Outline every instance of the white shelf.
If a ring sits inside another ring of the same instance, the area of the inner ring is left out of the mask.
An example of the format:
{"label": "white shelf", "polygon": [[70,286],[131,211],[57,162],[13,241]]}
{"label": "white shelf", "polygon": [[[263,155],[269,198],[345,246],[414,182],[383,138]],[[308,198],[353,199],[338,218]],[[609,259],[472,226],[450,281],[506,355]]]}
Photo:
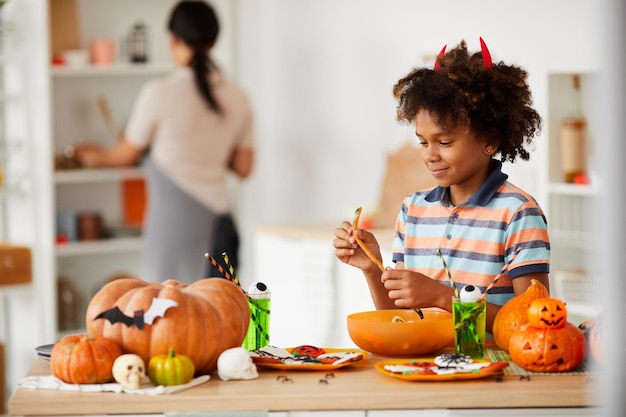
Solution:
{"label": "white shelf", "polygon": [[51,74],[53,78],[70,77],[91,77],[114,76],[154,76],[168,74],[175,68],[171,63],[157,63],[139,64],[117,63],[109,66],[95,66],[91,65],[77,66],[55,66],[51,67]]}
{"label": "white shelf", "polygon": [[549,191],[554,194],[589,197],[587,196],[594,196],[599,194],[599,190],[596,186],[581,184],[559,183],[550,183],[549,187]]}
{"label": "white shelf", "polygon": [[104,182],[113,182],[128,179],[144,178],[144,172],[142,168],[104,168],[102,169],[87,169],[65,170],[56,171],[54,175],[54,181],[56,185],[69,184],[91,183]]}
{"label": "white shelf", "polygon": [[115,238],[84,242],[73,242],[61,244],[57,244],[56,249],[57,256],[62,257],[67,257],[81,255],[96,255],[103,254],[122,253],[130,251],[140,251],[143,247],[143,237],[125,237],[123,238]]}

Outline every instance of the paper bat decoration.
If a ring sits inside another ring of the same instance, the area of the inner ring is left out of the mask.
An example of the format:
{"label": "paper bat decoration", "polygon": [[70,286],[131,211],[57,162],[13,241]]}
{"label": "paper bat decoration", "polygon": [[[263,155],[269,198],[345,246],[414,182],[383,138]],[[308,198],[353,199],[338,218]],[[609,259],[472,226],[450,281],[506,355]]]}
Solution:
{"label": "paper bat decoration", "polygon": [[152,301],[151,305],[145,313],[143,309],[134,311],[134,316],[127,316],[116,306],[99,314],[93,320],[103,318],[109,320],[112,324],[120,322],[124,324],[128,327],[136,325],[138,329],[142,329],[145,324],[152,324],[156,318],[163,317],[167,309],[178,306],[177,302],[169,299],[155,298]]}

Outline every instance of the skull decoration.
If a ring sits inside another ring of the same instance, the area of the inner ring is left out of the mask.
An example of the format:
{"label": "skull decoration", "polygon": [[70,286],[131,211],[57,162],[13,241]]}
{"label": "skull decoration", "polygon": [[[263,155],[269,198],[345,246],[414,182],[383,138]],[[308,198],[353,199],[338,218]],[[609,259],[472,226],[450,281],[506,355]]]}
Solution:
{"label": "skull decoration", "polygon": [[248,351],[241,347],[236,347],[225,350],[219,357],[217,362],[218,376],[224,381],[237,379],[246,380],[254,379],[258,377],[257,369]]}
{"label": "skull decoration", "polygon": [[145,363],[141,357],[135,354],[123,354],[116,359],[113,365],[112,372],[115,381],[126,388],[139,389],[146,375]]}

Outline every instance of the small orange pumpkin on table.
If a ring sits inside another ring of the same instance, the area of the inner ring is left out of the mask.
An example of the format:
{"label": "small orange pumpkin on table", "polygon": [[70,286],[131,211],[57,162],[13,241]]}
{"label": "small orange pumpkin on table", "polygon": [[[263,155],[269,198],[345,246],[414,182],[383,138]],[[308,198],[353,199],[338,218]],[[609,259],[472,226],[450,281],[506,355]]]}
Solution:
{"label": "small orange pumpkin on table", "polygon": [[187,285],[175,280],[168,280],[162,283],[148,282],[135,278],[120,278],[105,285],[90,301],[86,315],[86,325],[89,334],[104,337],[118,343],[125,353],[137,353],[147,364],[153,356],[169,354],[170,349],[191,358],[197,375],[207,374],[217,369],[217,359],[224,350],[241,345],[246,334],[250,316],[247,298],[241,288],[231,281],[221,278],[206,278]]}
{"label": "small orange pumpkin on table", "polygon": [[105,383],[113,381],[112,367],[115,361],[122,353],[120,346],[115,342],[102,337],[78,334],[62,337],[52,348],[50,359],[51,374],[67,383],[74,384],[94,384]]}
{"label": "small orange pumpkin on table", "polygon": [[560,299],[547,297],[533,300],[528,309],[528,324],[520,328],[511,338],[509,342],[509,353],[513,361],[522,368],[537,372],[563,372],[573,370],[585,360],[586,350],[586,342],[583,332],[577,327],[567,321],[567,310],[564,302]]}

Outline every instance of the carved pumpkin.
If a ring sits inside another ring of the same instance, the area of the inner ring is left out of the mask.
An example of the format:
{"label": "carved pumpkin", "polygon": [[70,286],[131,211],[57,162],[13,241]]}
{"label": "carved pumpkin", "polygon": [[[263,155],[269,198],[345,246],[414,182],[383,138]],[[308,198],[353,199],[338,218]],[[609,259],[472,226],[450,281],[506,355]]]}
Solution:
{"label": "carved pumpkin", "polygon": [[120,346],[115,342],[101,337],[78,334],[66,336],[55,343],[51,351],[50,366],[52,375],[67,383],[74,384],[99,384],[113,381],[112,367],[115,361],[122,353]]}
{"label": "carved pumpkin", "polygon": [[[563,301],[552,298],[534,300],[528,310],[529,323],[515,333],[509,341],[509,353],[513,361],[522,368],[532,371],[541,372],[563,372],[573,370],[584,360],[586,353],[586,342],[583,332],[572,324],[566,321],[567,313]],[[552,310],[558,317],[554,316],[547,310]]]}
{"label": "carved pumpkin", "polygon": [[534,299],[549,297],[549,293],[546,287],[538,280],[532,279],[531,284],[524,293],[517,296],[505,303],[498,312],[494,320],[492,329],[494,340],[499,347],[505,351],[509,351],[509,341],[513,334],[528,322],[528,308]]}
{"label": "carved pumpkin", "polygon": [[528,309],[528,313],[529,325],[538,328],[563,328],[567,320],[566,306],[562,300],[555,298],[540,298],[532,301]]}
{"label": "carved pumpkin", "polygon": [[[108,283],[90,300],[86,315],[86,325],[89,334],[102,336],[119,343],[125,353],[137,353],[147,364],[153,356],[168,354],[171,349],[192,359],[197,374],[205,374],[217,369],[217,359],[224,350],[240,346],[246,334],[250,316],[247,298],[239,287],[226,279],[208,278],[187,285],[171,279],[162,283],[147,282],[134,278],[121,278]],[[154,304],[161,306],[155,310]]]}

